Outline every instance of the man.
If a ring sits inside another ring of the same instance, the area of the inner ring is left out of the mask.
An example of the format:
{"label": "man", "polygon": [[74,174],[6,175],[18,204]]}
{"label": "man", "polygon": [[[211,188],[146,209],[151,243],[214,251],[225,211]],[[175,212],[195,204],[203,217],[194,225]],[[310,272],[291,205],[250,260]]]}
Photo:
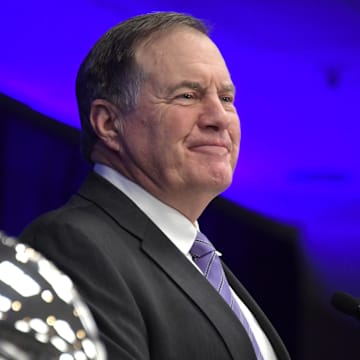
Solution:
{"label": "man", "polygon": [[[26,229],[22,237],[53,261],[72,278],[94,314],[110,359],[197,360],[221,359],[256,360],[289,359],[285,347],[267,319],[246,291],[225,266],[225,279],[219,258],[212,249],[204,256],[193,249],[196,244],[209,242],[198,230],[197,219],[210,201],[230,185],[239,150],[240,134],[239,120],[234,104],[235,89],[225,63],[218,49],[208,36],[204,24],[193,17],[175,13],[153,13],[133,18],[114,27],[97,42],[80,67],[77,79],[77,95],[82,125],[83,152],[96,165],[79,192],[63,207],[39,219]],[[202,269],[201,259],[211,256],[206,270]],[[218,287],[210,279],[213,272],[221,280]]]}

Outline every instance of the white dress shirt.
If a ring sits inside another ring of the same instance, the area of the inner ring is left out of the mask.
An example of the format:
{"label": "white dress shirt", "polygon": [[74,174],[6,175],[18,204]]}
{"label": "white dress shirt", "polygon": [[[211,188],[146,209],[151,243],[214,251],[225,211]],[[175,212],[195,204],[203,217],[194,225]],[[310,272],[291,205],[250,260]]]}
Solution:
{"label": "white dress shirt", "polygon": [[[178,211],[162,202],[153,196],[141,187],[123,176],[112,168],[101,164],[95,164],[94,171],[106,179],[130,198],[153,222],[167,237],[185,256],[201,273],[201,271],[193,261],[190,252],[190,250],[195,240],[199,228],[197,222],[194,224]],[[264,360],[275,360],[277,359],[273,349],[268,339],[260,327],[257,321],[247,307],[231,289],[235,298],[248,322],[256,339],[262,354]]]}

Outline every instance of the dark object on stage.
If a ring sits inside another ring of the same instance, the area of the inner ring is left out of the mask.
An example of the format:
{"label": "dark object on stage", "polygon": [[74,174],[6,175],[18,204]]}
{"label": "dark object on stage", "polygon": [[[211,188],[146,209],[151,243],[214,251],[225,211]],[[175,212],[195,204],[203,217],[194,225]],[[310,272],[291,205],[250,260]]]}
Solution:
{"label": "dark object on stage", "polygon": [[337,292],[332,296],[331,303],[338,311],[351,316],[357,319],[358,320],[360,320],[360,299],[354,297],[346,293],[342,292]]}

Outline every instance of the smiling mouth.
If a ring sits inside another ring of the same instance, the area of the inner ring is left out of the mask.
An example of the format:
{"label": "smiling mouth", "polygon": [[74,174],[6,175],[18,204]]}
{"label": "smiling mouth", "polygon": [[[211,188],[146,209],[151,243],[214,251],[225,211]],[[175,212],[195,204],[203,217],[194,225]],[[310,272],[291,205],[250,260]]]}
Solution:
{"label": "smiling mouth", "polygon": [[218,145],[205,144],[203,145],[198,145],[190,148],[191,151],[205,154],[209,155],[213,155],[222,156],[229,154],[229,150],[226,146]]}

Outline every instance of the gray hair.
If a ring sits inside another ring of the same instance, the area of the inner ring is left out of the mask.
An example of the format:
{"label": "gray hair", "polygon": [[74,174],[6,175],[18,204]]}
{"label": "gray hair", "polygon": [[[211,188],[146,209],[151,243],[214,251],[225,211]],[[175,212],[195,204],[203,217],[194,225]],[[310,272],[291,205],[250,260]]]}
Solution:
{"label": "gray hair", "polygon": [[109,30],[97,41],[80,66],[76,80],[76,93],[81,123],[81,144],[82,152],[86,159],[91,161],[91,153],[94,145],[98,139],[92,128],[89,120],[91,104],[95,99],[104,99],[114,104],[124,115],[134,110],[136,106],[140,89],[145,77],[144,73],[135,60],[135,53],[140,44],[147,40],[151,40],[157,35],[179,26],[185,26],[190,27],[208,36],[208,29],[204,22],[189,15],[173,12],[155,12],[134,17],[122,22]]}

